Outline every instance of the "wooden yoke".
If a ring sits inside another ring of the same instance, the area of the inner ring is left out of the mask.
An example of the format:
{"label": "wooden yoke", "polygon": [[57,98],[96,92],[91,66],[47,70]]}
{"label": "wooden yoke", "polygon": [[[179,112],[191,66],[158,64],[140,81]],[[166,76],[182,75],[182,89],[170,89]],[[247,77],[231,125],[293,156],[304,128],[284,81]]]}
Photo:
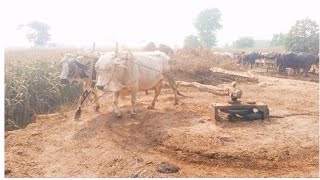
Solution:
{"label": "wooden yoke", "polygon": [[[92,77],[94,65],[94,57],[93,57],[91,58],[90,58],[89,73],[89,77],[88,81],[91,87],[92,83]],[[95,43],[93,43],[93,45],[91,53],[94,55],[95,47]]]}

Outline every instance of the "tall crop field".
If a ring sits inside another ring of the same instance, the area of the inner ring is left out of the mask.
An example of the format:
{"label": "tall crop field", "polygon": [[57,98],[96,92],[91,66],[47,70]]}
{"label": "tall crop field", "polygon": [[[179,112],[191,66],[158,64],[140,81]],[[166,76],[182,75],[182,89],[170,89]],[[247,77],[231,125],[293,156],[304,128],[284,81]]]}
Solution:
{"label": "tall crop field", "polygon": [[71,49],[28,49],[26,50],[6,50],[5,53],[5,128],[8,130],[26,127],[27,124],[34,121],[37,114],[50,113],[57,111],[60,107],[69,105],[76,101],[81,93],[79,85],[62,85],[59,78],[61,67],[58,65],[61,58],[61,53],[76,51]]}

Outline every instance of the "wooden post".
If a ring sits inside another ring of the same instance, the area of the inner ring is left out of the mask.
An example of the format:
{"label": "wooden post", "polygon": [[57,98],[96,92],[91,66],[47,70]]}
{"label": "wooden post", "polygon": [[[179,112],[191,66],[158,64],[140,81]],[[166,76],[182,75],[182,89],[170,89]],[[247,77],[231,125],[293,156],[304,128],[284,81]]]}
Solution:
{"label": "wooden post", "polygon": [[88,57],[90,58],[89,73],[89,80],[88,78],[90,86],[91,86],[92,81],[92,77],[94,64],[94,55],[95,47],[95,43],[94,41],[91,53],[93,56],[93,57]]}

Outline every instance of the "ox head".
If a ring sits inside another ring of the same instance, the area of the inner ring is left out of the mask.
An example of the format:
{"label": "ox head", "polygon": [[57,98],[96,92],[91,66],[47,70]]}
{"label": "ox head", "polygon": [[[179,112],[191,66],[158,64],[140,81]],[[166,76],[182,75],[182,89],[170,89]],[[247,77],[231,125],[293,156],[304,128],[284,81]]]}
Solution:
{"label": "ox head", "polygon": [[128,54],[127,52],[125,56],[124,53],[119,53],[115,52],[117,53],[107,53],[101,56],[97,62],[95,66],[95,67],[97,74],[97,81],[96,86],[99,90],[108,91],[118,91],[124,87],[119,80],[119,77],[123,76],[124,72],[128,67],[127,64],[127,60],[129,59]]}
{"label": "ox head", "polygon": [[75,78],[76,74],[78,74],[79,69],[77,65],[77,55],[65,54],[62,59],[60,63],[62,66],[62,70],[60,76],[60,80],[62,84],[67,84]]}

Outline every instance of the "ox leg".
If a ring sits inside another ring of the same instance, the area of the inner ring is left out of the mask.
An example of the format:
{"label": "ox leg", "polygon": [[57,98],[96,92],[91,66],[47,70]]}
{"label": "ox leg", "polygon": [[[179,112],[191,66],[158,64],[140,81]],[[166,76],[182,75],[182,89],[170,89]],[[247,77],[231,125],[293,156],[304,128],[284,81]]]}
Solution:
{"label": "ox leg", "polygon": [[167,80],[169,83],[169,84],[173,90],[173,92],[175,96],[175,101],[174,105],[178,105],[179,104],[178,95],[177,97],[178,92],[177,91],[177,87],[175,82],[172,76],[168,75],[169,74],[164,74],[164,76]]}
{"label": "ox leg", "polygon": [[316,73],[315,72],[316,68],[315,70],[315,65],[310,66],[312,67],[312,74],[315,75]]}
{"label": "ox leg", "polygon": [[121,113],[119,109],[118,105],[119,91],[115,92],[113,94],[114,111],[117,117],[121,117]]}
{"label": "ox leg", "polygon": [[159,95],[160,95],[161,89],[161,83],[163,82],[159,82],[155,87],[154,90],[155,88],[155,95],[153,100],[151,104],[151,105],[148,106],[148,109],[154,109],[155,105],[155,101],[156,102]]}
{"label": "ox leg", "polygon": [[295,68],[294,71],[294,76],[299,76],[300,74],[300,69],[299,68]]}
{"label": "ox leg", "polygon": [[148,95],[148,90],[145,90],[145,95]]}
{"label": "ox leg", "polygon": [[92,91],[92,92],[94,96],[96,107],[95,106],[95,110],[97,113],[100,108],[99,102],[98,99],[97,89],[94,88]]}
{"label": "ox leg", "polygon": [[137,114],[136,111],[136,107],[135,109],[136,103],[138,88],[133,88],[135,89],[131,89],[131,100],[132,108],[130,113],[131,115],[131,117],[133,117]]}
{"label": "ox leg", "polygon": [[308,77],[308,71],[309,71],[311,67],[308,67],[304,68],[301,74],[302,76],[304,74],[305,77]]}
{"label": "ox leg", "polygon": [[79,119],[81,116],[81,108],[85,100],[91,92],[92,91],[85,90],[79,100],[79,102],[80,102],[74,117],[75,119]]}

